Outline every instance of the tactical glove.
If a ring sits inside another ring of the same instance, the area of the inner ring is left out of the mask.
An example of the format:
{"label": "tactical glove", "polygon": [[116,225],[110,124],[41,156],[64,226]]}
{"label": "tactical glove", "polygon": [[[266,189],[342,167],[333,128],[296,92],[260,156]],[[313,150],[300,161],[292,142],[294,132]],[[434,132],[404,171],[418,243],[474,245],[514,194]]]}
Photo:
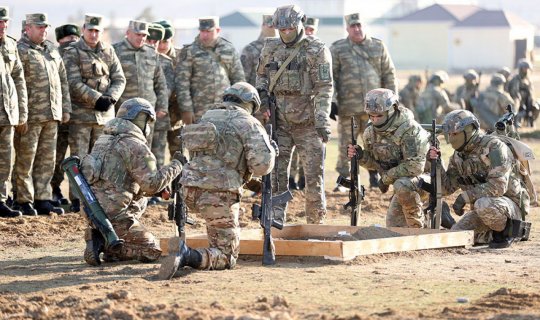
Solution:
{"label": "tactical glove", "polygon": [[331,119],[335,121],[337,120],[336,116],[338,116],[338,107],[337,103],[333,102],[331,104],[331,111],[329,116],[330,118]]}
{"label": "tactical glove", "polygon": [[269,109],[270,108],[269,101],[269,97],[267,89],[257,88],[258,93],[261,101],[261,105],[260,109],[264,111]]}
{"label": "tactical glove", "polygon": [[106,95],[102,95],[96,102],[94,108],[95,110],[100,111],[108,111],[110,107],[116,103],[116,100],[111,97]]}
{"label": "tactical glove", "polygon": [[383,183],[382,179],[380,179],[378,183],[378,186],[381,192],[381,193],[385,194],[389,189],[389,186]]}
{"label": "tactical glove", "polygon": [[181,151],[176,151],[173,155],[173,159],[180,161],[182,165],[184,165],[188,162],[186,157],[183,155]]}
{"label": "tactical glove", "polygon": [[453,207],[454,211],[458,216],[462,216],[464,213],[464,208],[466,204],[466,202],[462,194],[460,194],[455,201],[452,207]]}
{"label": "tactical glove", "polygon": [[317,133],[324,143],[328,142],[331,132],[329,128],[316,128],[317,132]]}
{"label": "tactical glove", "polygon": [[251,178],[243,187],[257,194],[261,193],[262,189],[262,181],[258,178]]}
{"label": "tactical glove", "polygon": [[356,156],[357,160],[359,160],[363,158],[364,152],[361,146],[357,145],[354,146],[354,147],[356,151]]}

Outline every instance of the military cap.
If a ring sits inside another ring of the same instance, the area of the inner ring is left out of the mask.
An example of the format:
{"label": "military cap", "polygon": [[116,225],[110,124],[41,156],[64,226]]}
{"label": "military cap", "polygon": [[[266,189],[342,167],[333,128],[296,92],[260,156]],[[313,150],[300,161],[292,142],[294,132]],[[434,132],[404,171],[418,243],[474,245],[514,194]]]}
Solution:
{"label": "military cap", "polygon": [[149,23],[143,21],[135,20],[131,20],[129,23],[128,29],[131,30],[136,33],[140,33],[144,34],[149,35],[148,29]]}
{"label": "military cap", "polygon": [[1,21],[5,21],[10,19],[9,14],[9,8],[5,6],[0,6],[0,19]]}
{"label": "military cap", "polygon": [[165,33],[165,28],[159,24],[155,23],[151,23],[148,27],[148,33],[149,31],[148,39],[150,40],[159,41],[163,40]]}
{"label": "military cap", "polygon": [[66,24],[55,28],[56,41],[57,40],[58,41],[63,38],[67,36],[74,35],[80,37],[81,35],[81,31],[79,27],[79,26],[72,24]]}
{"label": "military cap", "polygon": [[360,15],[359,13],[351,13],[353,14],[346,15],[344,16],[347,26],[350,26],[356,24],[361,24]]}
{"label": "military cap", "polygon": [[318,18],[308,17],[304,25],[305,27],[309,27],[313,29],[318,29],[319,20]]}
{"label": "military cap", "polygon": [[171,22],[167,20],[161,20],[163,21],[155,22],[160,25],[164,28],[165,33],[164,34],[163,40],[165,40],[169,39],[173,37],[175,33],[175,30]]}
{"label": "military cap", "polygon": [[215,16],[207,16],[209,17],[205,17],[199,18],[199,30],[204,30],[204,31],[219,27],[219,17]]}
{"label": "military cap", "polygon": [[102,25],[103,20],[103,16],[94,14],[86,14],[85,17],[85,23],[84,25],[86,29],[91,30],[96,30],[103,31],[103,23]]}
{"label": "military cap", "polygon": [[34,13],[32,14],[26,14],[26,25],[50,26],[49,22],[48,24],[47,14],[45,13]]}
{"label": "military cap", "polygon": [[262,18],[263,22],[263,26],[264,25],[268,27],[273,27],[273,15],[269,14],[264,14]]}

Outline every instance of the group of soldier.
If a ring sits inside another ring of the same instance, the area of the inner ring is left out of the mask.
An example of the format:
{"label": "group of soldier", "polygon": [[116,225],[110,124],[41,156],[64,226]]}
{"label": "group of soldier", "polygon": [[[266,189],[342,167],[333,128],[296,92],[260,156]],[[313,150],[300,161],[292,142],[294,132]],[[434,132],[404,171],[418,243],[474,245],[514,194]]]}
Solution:
{"label": "group of soldier", "polygon": [[[18,42],[5,34],[9,18],[8,8],[0,7],[3,111],[0,115],[3,164],[12,163],[11,148],[16,146],[12,205],[8,206],[8,182],[12,166],[1,167],[0,213],[3,217],[64,212],[59,206],[68,203],[59,189],[63,176],[60,166],[69,143],[71,155],[79,156],[81,170],[115,230],[125,242],[119,251],[98,247],[100,234],[91,223],[86,232],[85,262],[99,265],[101,252],[105,261],[127,260],[156,261],[162,252],[156,239],[139,221],[148,203],[167,197],[167,187],[179,174],[186,206],[205,219],[210,248],[191,249],[182,241],[163,262],[160,277],[169,279],[182,267],[220,270],[234,267],[239,253],[239,212],[243,188],[274,170],[274,192],[283,192],[296,183],[294,170],[300,171],[299,185],[305,188],[305,209],[307,224],[324,224],[326,215],[324,168],[326,145],[331,135],[331,119],[337,120],[339,141],[338,174],[349,176],[349,157],[358,157],[360,165],[369,170],[370,186],[385,192],[393,185],[393,194],[386,220],[387,226],[422,228],[426,226],[423,204],[429,179],[424,177],[426,159],[436,158],[440,151],[428,141],[429,134],[419,124],[450,110],[449,96],[440,86],[448,79],[441,71],[431,75],[427,89],[419,94],[421,78],[412,76],[399,101],[395,67],[383,41],[367,35],[359,13],[345,15],[347,38],[335,42],[329,48],[317,37],[318,19],[308,18],[296,4],[277,8],[273,15],[263,15],[260,37],[238,54],[232,44],[221,36],[218,17],[199,18],[199,33],[193,42],[178,50],[173,44],[174,29],[168,20],[154,23],[131,20],[124,39],[112,46],[103,42],[103,16],[87,14],[82,29],[69,23],[55,29],[59,47],[45,39],[49,25],[46,14],[27,14],[21,38]],[[495,136],[482,133],[469,88],[477,89],[478,79],[468,80],[456,96],[460,105],[445,116],[442,127],[455,152],[443,177],[445,194],[462,190],[453,206],[455,213],[464,216],[450,228],[475,231],[475,236],[498,247],[508,246],[514,239],[507,231],[514,221],[524,220],[533,197],[523,185],[517,161],[510,149]],[[509,86],[521,100],[525,82],[532,91],[526,68],[520,68],[520,84]],[[355,118],[363,146],[351,146],[351,117]],[[274,219],[285,224],[287,206],[274,206]],[[506,80],[494,75],[493,90],[500,94]],[[70,193],[71,211],[80,211],[80,200]],[[167,143],[172,161],[164,164]],[[265,129],[265,123],[273,123],[271,138]],[[339,184],[333,191],[343,191]]]}

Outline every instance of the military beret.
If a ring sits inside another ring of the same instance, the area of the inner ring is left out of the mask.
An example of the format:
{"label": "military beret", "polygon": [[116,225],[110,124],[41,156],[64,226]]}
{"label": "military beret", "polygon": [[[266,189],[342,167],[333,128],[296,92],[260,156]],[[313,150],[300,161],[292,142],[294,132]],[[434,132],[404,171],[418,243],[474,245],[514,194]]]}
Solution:
{"label": "military beret", "polygon": [[81,35],[81,31],[79,27],[79,26],[72,24],[66,24],[55,28],[56,41],[57,40],[58,41],[63,38],[67,36],[74,35],[80,37]]}
{"label": "military beret", "polygon": [[163,20],[155,23],[162,25],[161,26],[164,28],[165,32],[163,40],[165,40],[169,39],[173,37],[175,33],[175,30],[171,22],[167,20]]}
{"label": "military beret", "polygon": [[345,19],[348,27],[349,26],[356,24],[361,24],[360,15],[359,13],[351,13],[353,14],[345,15]]}
{"label": "military beret", "polygon": [[0,6],[0,19],[1,21],[5,21],[10,19],[9,16],[9,8],[5,6]]}
{"label": "military beret", "polygon": [[164,39],[165,32],[165,28],[161,25],[157,23],[150,23],[148,27],[148,31],[149,35],[148,35],[147,39],[156,41],[160,41]]}
{"label": "military beret", "polygon": [[219,27],[219,17],[215,16],[211,16],[207,17],[199,18],[199,30],[204,30],[204,31]]}
{"label": "military beret", "polygon": [[29,25],[47,26],[51,25],[48,22],[47,14],[45,13],[34,13],[32,14],[26,14],[26,24]]}

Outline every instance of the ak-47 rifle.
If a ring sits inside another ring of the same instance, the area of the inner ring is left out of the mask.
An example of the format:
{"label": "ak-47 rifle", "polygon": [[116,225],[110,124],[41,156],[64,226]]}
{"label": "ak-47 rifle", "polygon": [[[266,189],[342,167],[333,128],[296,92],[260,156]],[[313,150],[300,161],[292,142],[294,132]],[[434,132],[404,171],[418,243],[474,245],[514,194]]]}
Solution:
{"label": "ak-47 rifle", "polygon": [[[351,158],[350,163],[350,180],[340,175],[337,180],[337,183],[348,189],[349,189],[349,202],[344,205],[345,210],[351,208],[351,226],[357,226],[358,222],[358,216],[360,213],[360,203],[364,200],[365,192],[364,186],[360,184],[360,180],[358,170],[358,159],[356,156]],[[351,127],[352,137],[351,142],[354,147],[357,143],[355,131],[354,129],[357,128],[356,122],[354,117],[351,117]]]}
{"label": "ak-47 rifle", "polygon": [[[441,165],[440,154],[437,159],[431,160],[431,169],[430,174],[431,180],[431,184],[428,190],[430,194],[428,207],[424,210],[426,215],[428,215],[431,229],[439,229],[441,225],[442,211],[442,188]],[[423,128],[431,132],[431,145],[439,148],[439,142],[436,136],[442,132],[442,125],[436,125],[436,121],[434,118],[431,125],[422,124]]]}
{"label": "ak-47 rifle", "polygon": [[[175,222],[178,232],[178,236],[182,239],[180,240],[185,240],[185,224],[193,225],[194,221],[188,217],[188,210],[186,205],[184,201],[183,195],[182,186],[180,182],[181,174],[180,174],[172,181],[172,200],[168,206],[168,219]],[[180,161],[184,167],[188,162],[184,156]]]}
{"label": "ak-47 rifle", "polygon": [[[275,248],[273,242],[271,231],[271,228],[274,227],[281,230],[283,227],[283,223],[274,219],[273,208],[278,205],[282,205],[290,201],[293,197],[290,191],[288,190],[276,196],[272,196],[272,171],[266,175],[262,177],[262,190],[261,205],[253,204],[252,209],[252,216],[254,220],[259,220],[261,226],[264,230],[263,256],[262,265],[271,265],[275,264]],[[272,137],[272,125],[268,124],[266,128],[268,135]]]}

